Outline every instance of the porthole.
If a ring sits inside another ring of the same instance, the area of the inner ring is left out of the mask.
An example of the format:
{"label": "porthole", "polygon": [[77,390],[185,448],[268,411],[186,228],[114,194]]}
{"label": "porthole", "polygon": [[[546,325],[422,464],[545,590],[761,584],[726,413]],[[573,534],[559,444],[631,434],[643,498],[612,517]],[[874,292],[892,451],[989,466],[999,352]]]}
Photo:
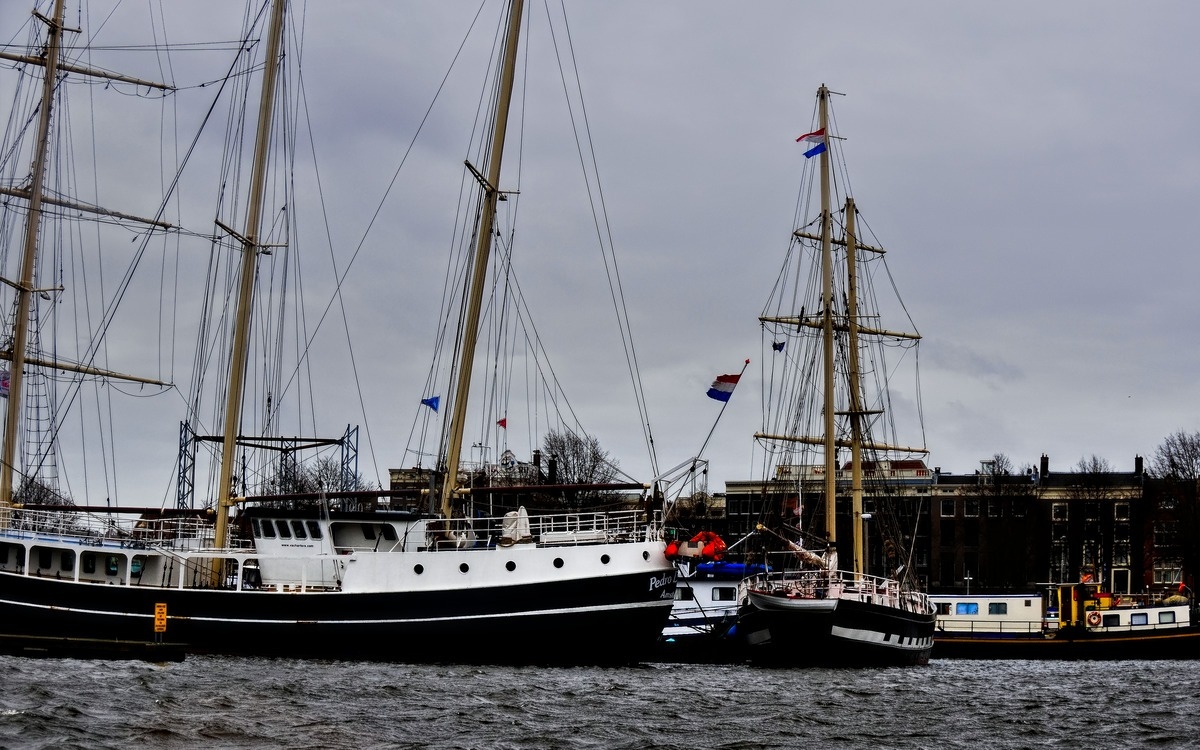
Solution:
{"label": "porthole", "polygon": [[643,551],[643,556],[644,560],[648,560],[649,558],[649,552],[647,551]]}
{"label": "porthole", "polygon": [[459,568],[460,572],[464,573],[464,574],[468,572],[469,570],[469,565],[465,562],[460,564]]}
{"label": "porthole", "polygon": [[555,558],[553,562],[555,568],[562,568],[564,564],[563,558]]}
{"label": "porthole", "polygon": [[416,564],[413,569],[415,574],[419,575],[422,574],[424,570],[423,565],[419,564]]}
{"label": "porthole", "polygon": [[511,572],[515,570],[516,566],[515,562],[511,561],[508,561],[505,566],[507,570]]}
{"label": "porthole", "polygon": [[600,557],[602,564],[606,565],[610,563],[611,559],[609,555],[605,554]]}

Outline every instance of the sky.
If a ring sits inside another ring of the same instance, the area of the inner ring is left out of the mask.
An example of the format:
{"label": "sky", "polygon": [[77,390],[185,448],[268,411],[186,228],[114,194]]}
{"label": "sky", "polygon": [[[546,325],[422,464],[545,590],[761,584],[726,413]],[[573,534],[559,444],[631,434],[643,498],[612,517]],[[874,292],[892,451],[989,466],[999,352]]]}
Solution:
{"label": "sky", "polygon": [[[946,472],[969,473],[997,452],[1021,468],[1048,454],[1052,471],[1068,471],[1084,457],[1098,456],[1125,472],[1174,432],[1200,430],[1195,287],[1200,261],[1184,232],[1200,203],[1200,84],[1194,41],[1200,7],[1190,2],[1153,2],[1136,14],[1119,2],[767,2],[567,0],[565,7],[612,239],[618,261],[660,468],[693,457],[721,408],[704,394],[713,378],[752,361],[706,447],[710,492],[723,492],[725,482],[756,478],[752,435],[761,424],[758,316],[787,248],[803,157],[795,138],[810,129],[818,85],[839,93],[835,106],[856,202],[889,255],[889,268],[922,338],[920,366],[928,462]],[[361,245],[345,281],[345,327],[353,333],[355,373],[334,373],[347,357],[330,354],[321,364],[334,381],[320,389],[322,422],[333,435],[351,423],[365,427],[360,473],[386,483],[386,470],[414,463],[404,450],[423,397],[462,167],[497,5],[487,1],[483,21],[446,77],[479,4],[430,0],[399,2],[298,3],[293,16],[306,24],[303,81],[328,223],[311,227],[318,250],[327,232],[344,259]],[[550,115],[527,128],[522,148],[518,263],[538,329],[581,423],[636,479],[650,478],[642,435],[598,258],[581,247],[595,235],[547,34],[544,3],[531,6],[531,77],[525,115]],[[133,465],[121,478],[152,497],[169,494],[181,408],[177,394],[137,407]],[[235,37],[242,11],[231,1],[226,19],[206,3],[167,5],[172,42]],[[9,41],[29,16],[19,2],[0,8],[0,36]],[[531,448],[510,416],[509,446],[524,460]],[[411,154],[404,155],[444,76],[447,80]],[[131,121],[112,118],[99,129],[130,130]],[[175,69],[176,80],[194,78],[185,58]],[[314,293],[314,310],[329,300]]]}

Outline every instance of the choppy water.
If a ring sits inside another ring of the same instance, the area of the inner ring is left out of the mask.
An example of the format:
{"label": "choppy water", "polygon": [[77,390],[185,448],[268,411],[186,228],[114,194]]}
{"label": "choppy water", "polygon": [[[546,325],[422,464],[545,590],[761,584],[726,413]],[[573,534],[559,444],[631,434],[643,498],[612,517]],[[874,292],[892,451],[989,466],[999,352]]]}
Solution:
{"label": "choppy water", "polygon": [[1103,663],[934,661],[928,668],[861,670],[795,670],[655,664],[631,668],[589,669],[426,666],[198,657],[170,665],[0,657],[0,746],[8,748],[426,748],[652,748],[690,750],[821,747],[939,748],[1030,747],[1195,747],[1200,728],[1195,699],[1200,693],[1200,661]]}

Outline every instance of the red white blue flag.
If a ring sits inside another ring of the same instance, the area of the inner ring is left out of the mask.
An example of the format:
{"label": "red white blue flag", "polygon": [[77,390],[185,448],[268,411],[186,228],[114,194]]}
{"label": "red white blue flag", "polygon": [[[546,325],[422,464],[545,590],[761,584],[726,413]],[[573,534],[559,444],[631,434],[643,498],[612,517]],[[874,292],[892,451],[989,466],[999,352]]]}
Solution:
{"label": "red white blue flag", "polygon": [[723,402],[728,402],[741,376],[740,373],[733,375],[728,374],[718,375],[707,392],[708,397]]}
{"label": "red white blue flag", "polygon": [[801,142],[815,144],[804,153],[805,158],[811,158],[820,154],[826,150],[826,141],[825,128],[808,133],[797,138],[795,142]]}

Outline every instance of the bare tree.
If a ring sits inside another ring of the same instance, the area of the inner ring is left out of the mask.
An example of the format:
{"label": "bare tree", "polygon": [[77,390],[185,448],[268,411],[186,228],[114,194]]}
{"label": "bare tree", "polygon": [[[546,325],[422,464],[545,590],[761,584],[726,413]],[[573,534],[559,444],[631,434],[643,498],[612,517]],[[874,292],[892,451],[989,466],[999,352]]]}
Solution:
{"label": "bare tree", "polygon": [[282,494],[297,494],[378,489],[378,486],[365,480],[359,474],[348,478],[344,477],[342,464],[336,456],[325,456],[303,465],[284,462],[269,484],[273,491]]}
{"label": "bare tree", "polygon": [[617,476],[619,465],[600,445],[597,439],[593,436],[566,431],[557,431],[551,430],[544,438],[543,451],[557,462],[558,483],[567,484],[600,484],[610,482]]}
{"label": "bare tree", "polygon": [[1200,480],[1200,432],[1189,432],[1181,430],[1166,437],[1156,449],[1149,462],[1148,473],[1154,478]]}

